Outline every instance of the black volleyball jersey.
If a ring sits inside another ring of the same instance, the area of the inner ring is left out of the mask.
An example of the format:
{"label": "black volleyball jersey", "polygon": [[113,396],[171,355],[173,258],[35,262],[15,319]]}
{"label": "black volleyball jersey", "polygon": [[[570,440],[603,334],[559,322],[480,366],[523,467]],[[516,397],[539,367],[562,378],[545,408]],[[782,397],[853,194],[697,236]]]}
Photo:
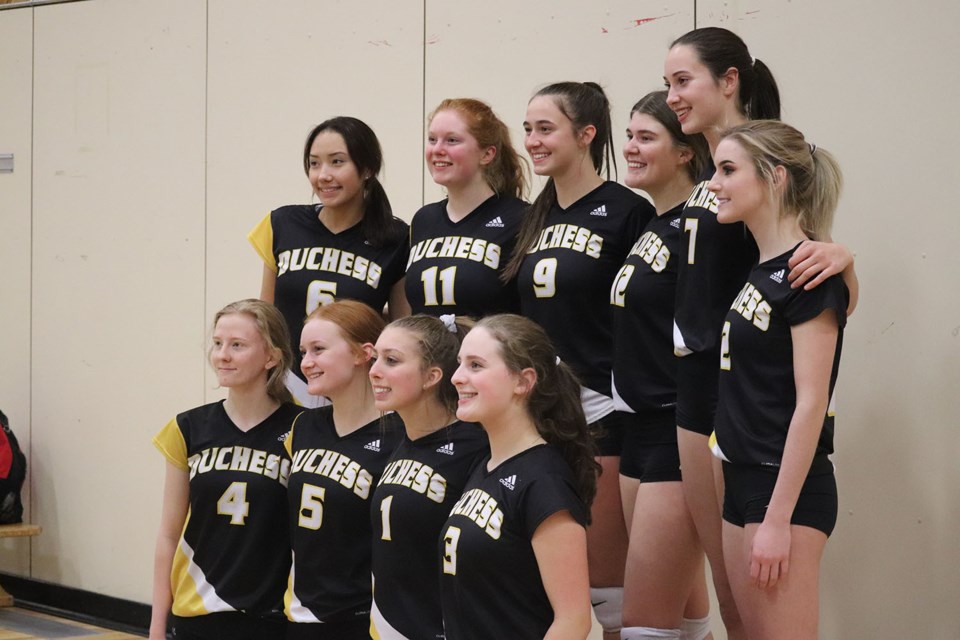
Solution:
{"label": "black volleyball jersey", "polygon": [[337,434],[333,420],[333,406],[304,411],[291,435],[290,450],[292,461],[288,492],[289,500],[288,520],[292,538],[293,562],[288,589],[284,601],[287,618],[295,622],[321,622],[346,620],[369,615],[371,600],[371,541],[370,512],[374,490],[386,463],[400,439],[403,428],[397,414],[388,414],[343,437]]}
{"label": "black volleyball jersey", "polygon": [[682,204],[650,221],[635,244],[611,287],[610,296],[614,319],[613,360],[613,396],[615,409],[623,411],[639,412],[676,406],[677,359],[673,352],[672,334],[680,240]]}
{"label": "black volleyball jersey", "polygon": [[676,355],[683,356],[693,353],[717,351],[724,316],[729,304],[743,285],[752,266],[758,261],[758,250],[751,234],[742,222],[722,224],[717,221],[717,197],[706,188],[715,171],[712,161],[703,171],[683,210],[681,225],[680,254],[675,313],[674,346]]}
{"label": "black volleyball jersey", "polygon": [[293,404],[283,404],[261,423],[246,431],[239,429],[228,416],[221,401],[196,408],[176,416],[153,438],[153,443],[172,464],[189,474],[189,511],[172,564],[171,579],[173,616],[190,617],[218,612],[241,611],[259,615],[280,611],[290,565],[290,538],[285,519],[287,486],[291,465],[284,442],[301,409]]}
{"label": "black volleyball jersey", "polygon": [[586,526],[587,510],[576,490],[573,474],[558,449],[550,445],[540,445],[524,451],[488,471],[486,457],[478,466],[467,483],[465,492],[453,507],[439,542],[441,558],[441,594],[446,640],[542,639],[553,621],[554,614],[543,585],[532,543],[534,533],[543,521],[557,512],[568,511],[576,521]]}
{"label": "black volleyball jersey", "polygon": [[353,299],[366,303],[379,313],[383,310],[393,285],[403,278],[408,253],[407,224],[395,218],[395,240],[378,248],[372,247],[363,235],[362,222],[339,233],[332,233],[319,219],[320,205],[291,205],[282,207],[270,213],[248,234],[248,239],[267,266],[277,273],[274,303],[284,317],[290,330],[294,361],[291,370],[303,380],[299,353],[300,335],[305,317],[320,305],[339,299]]}
{"label": "black volleyball jersey", "polygon": [[426,205],[415,214],[410,227],[410,252],[405,283],[406,295],[413,312],[432,315],[453,314],[478,318],[496,313],[518,313],[519,305],[515,282],[501,283],[500,274],[513,251],[518,230],[527,204],[517,198],[493,195],[459,222],[450,221],[446,211],[447,200]]}
{"label": "black volleyball jersey", "polygon": [[[829,387],[832,396],[839,365],[848,299],[847,287],[839,275],[829,278],[813,290],[792,289],[786,277],[790,270],[788,262],[797,247],[783,254],[756,266],[728,312],[722,328],[719,386],[719,401],[716,418],[714,452],[729,462],[779,467],[783,453],[788,430],[796,405],[796,398],[791,327],[815,318],[825,310],[832,309],[835,313],[839,327]],[[833,425],[825,414],[816,454],[833,453]]]}
{"label": "black volleyball jersey", "polygon": [[478,424],[458,421],[448,427],[413,441],[405,436],[388,463],[375,491],[371,517],[373,533],[374,608],[372,622],[380,640],[423,639],[443,638],[439,577],[440,561],[436,548],[436,542],[453,505],[460,497],[467,481],[477,464],[490,453],[487,436]]}
{"label": "black volleyball jersey", "polygon": [[548,215],[545,227],[533,247],[524,258],[518,277],[522,314],[540,324],[550,337],[559,356],[574,369],[584,386],[607,397],[611,397],[612,339],[612,313],[609,302],[609,291],[617,272],[643,228],[655,214],[653,206],[645,199],[624,186],[607,181],[565,209],[555,205]]}

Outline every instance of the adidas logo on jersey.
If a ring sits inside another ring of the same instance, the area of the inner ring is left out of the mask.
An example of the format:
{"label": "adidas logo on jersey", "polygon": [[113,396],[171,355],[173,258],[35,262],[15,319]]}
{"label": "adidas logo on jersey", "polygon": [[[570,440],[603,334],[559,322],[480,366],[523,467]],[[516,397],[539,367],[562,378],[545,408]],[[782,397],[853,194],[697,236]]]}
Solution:
{"label": "adidas logo on jersey", "polygon": [[441,453],[448,455],[454,455],[454,443],[448,443],[436,449],[436,452]]}
{"label": "adidas logo on jersey", "polygon": [[597,208],[590,212],[590,216],[596,216],[607,217],[607,211],[605,205],[601,205],[601,206]]}
{"label": "adidas logo on jersey", "polygon": [[678,217],[671,220],[670,225],[671,227],[679,229],[680,227],[680,223],[681,219],[682,218]]}
{"label": "adidas logo on jersey", "polygon": [[505,478],[501,478],[499,481],[502,485],[511,490],[511,491],[515,489],[516,479],[516,475],[512,475]]}
{"label": "adidas logo on jersey", "polygon": [[491,220],[486,223],[485,227],[497,227],[502,228],[505,226],[500,216],[498,216]]}
{"label": "adidas logo on jersey", "polygon": [[770,279],[778,283],[782,283],[783,279],[785,276],[785,271],[786,270],[782,269],[770,275]]}
{"label": "adidas logo on jersey", "polygon": [[381,443],[380,438],[376,440],[371,442],[365,445],[364,444],[364,449],[370,450],[376,452],[380,452],[380,447]]}

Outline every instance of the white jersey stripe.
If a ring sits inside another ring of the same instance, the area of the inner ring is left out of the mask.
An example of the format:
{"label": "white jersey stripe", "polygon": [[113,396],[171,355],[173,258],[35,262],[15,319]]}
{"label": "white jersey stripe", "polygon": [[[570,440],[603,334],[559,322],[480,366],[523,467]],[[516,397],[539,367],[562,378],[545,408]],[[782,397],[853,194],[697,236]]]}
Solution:
{"label": "white jersey stripe", "polygon": [[197,593],[201,599],[205,608],[208,613],[233,611],[237,610],[220,598],[216,592],[214,587],[207,580],[203,571],[194,561],[194,552],[185,539],[181,538],[179,547],[188,561],[187,570],[189,575],[193,579],[197,589]]}

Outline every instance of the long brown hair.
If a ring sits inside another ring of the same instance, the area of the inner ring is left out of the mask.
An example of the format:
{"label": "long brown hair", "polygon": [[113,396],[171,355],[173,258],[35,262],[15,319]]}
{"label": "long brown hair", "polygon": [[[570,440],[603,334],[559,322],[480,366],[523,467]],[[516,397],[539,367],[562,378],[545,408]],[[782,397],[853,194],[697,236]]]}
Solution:
{"label": "long brown hair", "polygon": [[500,314],[482,318],[475,327],[487,330],[500,345],[500,353],[508,369],[517,373],[530,367],[536,372],[537,382],[527,396],[527,409],[541,437],[558,448],[573,472],[580,497],[589,509],[595,495],[600,466],[595,460],[596,450],[580,401],[580,384],[572,370],[564,363],[559,361],[553,346],[544,330],[533,321],[515,314]]}

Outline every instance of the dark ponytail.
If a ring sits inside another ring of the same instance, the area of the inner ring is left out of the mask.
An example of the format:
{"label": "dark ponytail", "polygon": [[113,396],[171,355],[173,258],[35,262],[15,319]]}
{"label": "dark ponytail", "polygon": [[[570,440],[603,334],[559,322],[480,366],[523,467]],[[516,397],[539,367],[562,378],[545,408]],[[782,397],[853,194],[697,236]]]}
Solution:
{"label": "dark ponytail", "polygon": [[775,80],[769,68],[761,61],[752,59],[746,44],[741,38],[729,30],[718,27],[706,27],[691,31],[678,38],[671,44],[671,48],[680,45],[690,46],[695,50],[701,63],[709,69],[713,77],[718,80],[723,77],[730,68],[736,68],[739,76],[739,92],[738,96],[741,113],[749,119],[780,119],[781,109],[779,91]]}
{"label": "dark ponytail", "polygon": [[500,314],[483,318],[476,324],[490,333],[499,344],[501,355],[508,369],[517,373],[530,367],[536,372],[537,380],[527,397],[527,409],[541,437],[550,444],[557,447],[573,472],[579,496],[589,509],[595,496],[600,466],[595,460],[596,450],[580,401],[580,384],[572,370],[564,362],[559,362],[554,349],[545,331],[532,320],[513,314]]}
{"label": "dark ponytail", "polygon": [[[590,125],[596,127],[596,134],[590,145],[590,157],[597,174],[611,180],[611,166],[616,180],[616,158],[614,153],[610,103],[602,87],[594,82],[562,82],[549,85],[538,91],[533,97],[548,96],[552,97],[561,113],[571,121],[575,133]],[[527,252],[533,247],[545,225],[548,214],[557,201],[556,185],[551,177],[526,214],[519,230],[515,247],[509,261],[501,274],[501,279],[505,284],[516,276]]]}
{"label": "dark ponytail", "polygon": [[326,120],[312,129],[306,140],[303,153],[303,164],[305,173],[309,175],[310,159],[310,151],[315,138],[321,133],[328,130],[337,133],[343,138],[349,155],[364,183],[363,190],[364,211],[361,227],[364,239],[377,248],[403,240],[405,233],[403,223],[394,218],[389,200],[383,187],[378,178],[383,164],[382,148],[373,130],[365,123],[359,119],[347,116],[339,116]]}

